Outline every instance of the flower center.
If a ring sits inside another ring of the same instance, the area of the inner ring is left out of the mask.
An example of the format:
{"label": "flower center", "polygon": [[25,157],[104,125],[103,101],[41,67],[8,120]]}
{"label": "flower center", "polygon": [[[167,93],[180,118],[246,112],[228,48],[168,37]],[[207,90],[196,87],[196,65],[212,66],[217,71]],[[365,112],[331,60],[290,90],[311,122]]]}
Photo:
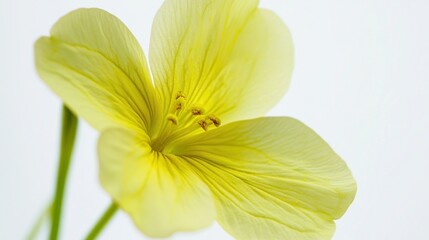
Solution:
{"label": "flower center", "polygon": [[181,91],[178,91],[172,100],[173,102],[171,109],[165,118],[165,121],[156,137],[152,138],[151,146],[154,151],[164,152],[167,146],[178,139],[195,134],[200,133],[201,128],[205,131],[221,126],[221,121],[214,113],[207,113],[203,107],[199,105],[188,104],[185,94]]}

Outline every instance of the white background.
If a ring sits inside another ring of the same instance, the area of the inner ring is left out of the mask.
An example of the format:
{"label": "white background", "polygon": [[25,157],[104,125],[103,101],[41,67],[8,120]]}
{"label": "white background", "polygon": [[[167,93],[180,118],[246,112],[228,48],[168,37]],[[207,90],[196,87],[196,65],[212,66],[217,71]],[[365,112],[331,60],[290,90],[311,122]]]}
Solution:
{"label": "white background", "polygon": [[[292,116],[303,121],[323,136],[345,160],[353,172],[358,184],[358,191],[355,201],[343,218],[337,222],[336,240],[429,239],[427,229],[429,210],[429,72],[428,68],[429,60],[429,4],[427,0],[278,0],[262,1],[261,5],[278,13],[291,28],[296,48],[296,67],[289,92],[271,114]],[[1,0],[0,11],[0,239],[23,239],[37,215],[52,197],[56,173],[61,102],[42,82],[35,73],[33,58],[33,44],[38,37],[46,34],[59,17],[76,8],[94,6],[103,8],[116,15],[129,26],[147,52],[151,22],[162,1],[103,1],[61,0],[13,1]],[[98,184],[95,151],[97,133],[85,123],[80,122],[77,145],[71,169],[66,198],[62,235],[63,239],[79,239],[83,237],[110,201]],[[143,239],[126,214],[117,214],[103,233],[101,239]],[[217,224],[195,233],[174,235],[171,239],[231,239]]]}

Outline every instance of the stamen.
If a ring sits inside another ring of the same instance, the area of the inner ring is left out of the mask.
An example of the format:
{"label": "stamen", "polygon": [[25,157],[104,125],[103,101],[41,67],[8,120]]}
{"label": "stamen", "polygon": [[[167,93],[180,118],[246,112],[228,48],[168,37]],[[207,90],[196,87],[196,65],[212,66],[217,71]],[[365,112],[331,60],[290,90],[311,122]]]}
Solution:
{"label": "stamen", "polygon": [[176,105],[175,110],[177,111],[181,111],[179,110],[183,109],[184,106],[186,102],[185,98],[181,97],[177,99],[176,97]]}
{"label": "stamen", "polygon": [[204,120],[200,120],[197,122],[204,131],[207,131],[208,129],[208,122]]}
{"label": "stamen", "polygon": [[217,127],[219,127],[221,124],[221,120],[219,118],[212,114],[210,114],[209,116],[208,114],[208,119]]}
{"label": "stamen", "polygon": [[176,100],[180,98],[186,99],[186,97],[182,91],[178,91],[176,94],[176,99],[175,97]]}
{"label": "stamen", "polygon": [[211,122],[207,120],[209,120],[206,116],[202,116],[198,118],[197,121],[196,121],[199,126],[205,131],[207,131],[209,126],[210,124],[211,126]]}
{"label": "stamen", "polygon": [[[187,135],[192,134],[200,128],[207,132],[213,125],[218,128],[221,124],[221,120],[213,114],[205,115],[205,109],[199,105],[195,105],[191,107],[187,106],[187,100],[185,95],[182,91],[178,91],[173,97],[170,111],[169,112],[166,117],[167,122],[171,122],[165,124],[157,135],[153,140],[153,148],[161,152],[167,145]],[[180,125],[178,124],[180,119]]]}
{"label": "stamen", "polygon": [[191,122],[193,123],[188,126],[183,128],[179,128],[171,134],[167,140],[174,139],[178,139],[184,136],[185,136],[190,133],[194,132],[194,131],[199,129],[200,125],[195,122]]}
{"label": "stamen", "polygon": [[196,116],[201,115],[204,113],[204,109],[202,107],[198,106],[195,106],[191,108],[191,111],[192,115]]}
{"label": "stamen", "polygon": [[175,125],[179,124],[178,123],[178,119],[176,115],[172,114],[168,114],[166,119]]}

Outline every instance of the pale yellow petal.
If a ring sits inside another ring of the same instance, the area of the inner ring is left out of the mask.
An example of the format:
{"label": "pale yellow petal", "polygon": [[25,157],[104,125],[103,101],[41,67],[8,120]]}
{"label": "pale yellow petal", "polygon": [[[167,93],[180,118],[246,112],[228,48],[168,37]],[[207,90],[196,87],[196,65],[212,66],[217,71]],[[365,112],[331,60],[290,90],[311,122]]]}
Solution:
{"label": "pale yellow petal", "polygon": [[221,118],[223,123],[263,115],[282,97],[288,87],[293,65],[293,48],[291,36],[286,26],[274,13],[264,10],[257,9],[258,0],[167,0],[158,12],[154,21],[150,49],[150,63],[158,91],[164,98],[165,111],[170,111],[176,92],[181,91],[187,96],[187,107],[201,106],[210,114],[214,114]]}
{"label": "pale yellow petal", "polygon": [[42,37],[35,43],[35,56],[37,71],[44,81],[73,111],[86,120],[95,128],[102,129],[115,124],[129,124],[146,128],[150,123],[150,118],[154,110],[153,96],[154,92],[144,55],[138,42],[123,23],[114,16],[100,9],[78,9],[64,16],[53,26],[50,37]]}
{"label": "pale yellow petal", "polygon": [[153,152],[147,144],[149,138],[143,132],[137,133],[119,129],[109,129],[101,134],[99,145],[99,175],[103,187],[109,193],[122,209],[129,213],[137,227],[147,235],[155,237],[166,237],[177,231],[189,231],[208,226],[215,219],[215,208],[213,198],[209,189],[193,171],[186,160],[173,156]]}
{"label": "pale yellow petal", "polygon": [[232,123],[188,139],[177,144],[171,151],[182,156],[187,156],[194,161],[190,161],[212,191],[216,199],[218,212],[217,220],[231,235],[239,239],[330,239],[335,229],[334,220],[342,216],[353,200],[356,192],[356,185],[351,173],[343,160],[313,131],[300,122],[290,118],[262,118]]}

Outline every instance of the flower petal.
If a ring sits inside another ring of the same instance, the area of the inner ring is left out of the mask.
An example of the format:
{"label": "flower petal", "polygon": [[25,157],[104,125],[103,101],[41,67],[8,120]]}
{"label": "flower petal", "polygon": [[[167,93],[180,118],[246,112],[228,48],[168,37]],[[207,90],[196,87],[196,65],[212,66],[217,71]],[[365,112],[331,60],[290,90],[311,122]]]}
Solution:
{"label": "flower petal", "polygon": [[59,95],[68,106],[97,129],[102,129],[118,123],[132,124],[146,128],[150,124],[149,120],[154,108],[152,99],[154,92],[144,55],[140,46],[137,41],[124,24],[114,16],[100,9],[78,9],[61,18],[51,29],[51,37],[42,37],[35,43],[35,55],[36,65],[39,75],[55,93]]}
{"label": "flower petal", "polygon": [[124,210],[129,213],[135,223],[145,234],[155,237],[165,237],[177,231],[184,231],[195,230],[210,225],[215,217],[215,208],[213,198],[209,189],[193,171],[185,160],[172,156],[168,156],[155,152],[147,145],[148,139],[147,135],[143,133],[135,133],[120,129],[108,129],[102,133],[99,142],[99,174],[101,183],[104,188],[120,206]]}
{"label": "flower petal", "polygon": [[232,123],[200,135],[189,138],[176,145],[174,153],[194,159],[192,163],[206,183],[211,189],[216,198],[218,213],[217,218],[224,229],[238,239],[330,239],[335,229],[334,219],[341,217],[353,200],[356,192],[356,184],[346,164],[318,135],[299,121],[289,118],[262,118]]}
{"label": "flower petal", "polygon": [[223,123],[263,115],[282,97],[288,87],[293,65],[293,46],[290,33],[279,17],[270,11],[257,9],[258,0],[167,0],[157,14],[154,21],[150,49],[150,63],[157,89],[164,97],[166,112],[171,108],[176,92],[181,91],[187,96],[187,103],[190,108],[194,105],[203,106],[208,112],[221,117]]}

